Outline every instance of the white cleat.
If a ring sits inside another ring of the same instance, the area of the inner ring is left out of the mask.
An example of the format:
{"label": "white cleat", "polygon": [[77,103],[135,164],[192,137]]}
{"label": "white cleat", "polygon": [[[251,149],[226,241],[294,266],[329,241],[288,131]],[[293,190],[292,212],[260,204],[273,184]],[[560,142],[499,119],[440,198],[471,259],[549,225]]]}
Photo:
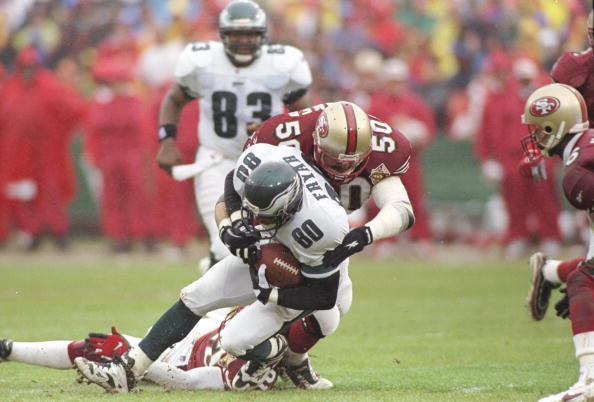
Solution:
{"label": "white cleat", "polygon": [[113,393],[126,393],[131,391],[134,387],[136,382],[133,374],[121,358],[117,358],[116,355],[114,361],[105,363],[92,362],[82,357],[78,357],[74,359],[74,364],[79,372],[89,383],[93,383],[103,388],[107,391]]}

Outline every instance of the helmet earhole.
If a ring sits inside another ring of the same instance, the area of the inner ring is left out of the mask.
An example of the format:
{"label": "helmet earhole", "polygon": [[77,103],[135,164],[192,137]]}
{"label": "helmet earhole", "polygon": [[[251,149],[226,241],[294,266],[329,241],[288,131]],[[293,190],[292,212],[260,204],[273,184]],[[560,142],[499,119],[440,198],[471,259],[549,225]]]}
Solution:
{"label": "helmet earhole", "polygon": [[546,125],[545,130],[547,133],[551,133],[553,130],[551,126],[547,126]]}

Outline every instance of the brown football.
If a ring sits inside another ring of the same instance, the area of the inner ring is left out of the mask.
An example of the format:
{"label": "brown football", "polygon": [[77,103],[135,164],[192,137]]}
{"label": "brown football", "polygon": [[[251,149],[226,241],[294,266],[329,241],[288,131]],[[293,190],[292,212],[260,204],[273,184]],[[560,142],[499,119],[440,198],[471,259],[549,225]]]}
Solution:
{"label": "brown football", "polygon": [[285,246],[279,243],[269,243],[261,246],[261,257],[258,266],[259,268],[262,264],[266,265],[266,279],[271,285],[281,288],[288,288],[297,286],[303,284],[304,278],[301,273],[301,263],[295,258],[290,250]]}

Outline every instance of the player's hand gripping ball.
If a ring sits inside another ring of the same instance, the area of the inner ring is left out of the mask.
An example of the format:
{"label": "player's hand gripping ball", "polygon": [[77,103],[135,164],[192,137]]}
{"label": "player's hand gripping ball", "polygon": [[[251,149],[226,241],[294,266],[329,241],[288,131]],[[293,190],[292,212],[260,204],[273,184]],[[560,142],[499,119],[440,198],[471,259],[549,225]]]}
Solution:
{"label": "player's hand gripping ball", "polygon": [[263,266],[266,266],[265,278],[271,286],[281,288],[288,288],[298,286],[304,283],[304,278],[301,273],[301,263],[295,258],[290,250],[285,246],[279,243],[270,243],[261,245],[261,257],[256,266],[260,269],[264,269]]}

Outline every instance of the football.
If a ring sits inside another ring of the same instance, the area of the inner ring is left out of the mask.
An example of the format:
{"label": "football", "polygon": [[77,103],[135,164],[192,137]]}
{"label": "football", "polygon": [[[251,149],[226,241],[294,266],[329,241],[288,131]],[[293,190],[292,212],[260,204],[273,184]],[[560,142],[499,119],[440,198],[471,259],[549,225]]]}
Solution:
{"label": "football", "polygon": [[266,265],[266,280],[273,286],[281,288],[288,288],[297,286],[303,283],[304,279],[301,273],[301,263],[295,258],[290,250],[285,246],[279,243],[269,243],[261,246],[261,257],[258,266],[259,268],[262,264]]}

